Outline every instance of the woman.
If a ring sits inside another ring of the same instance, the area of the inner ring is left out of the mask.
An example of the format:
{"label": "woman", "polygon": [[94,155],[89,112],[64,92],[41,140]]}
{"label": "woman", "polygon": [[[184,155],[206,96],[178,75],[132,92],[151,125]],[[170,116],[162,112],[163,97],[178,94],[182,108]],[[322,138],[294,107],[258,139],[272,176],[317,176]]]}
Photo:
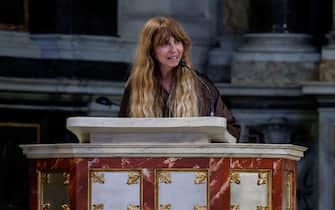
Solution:
{"label": "woman", "polygon": [[229,132],[239,140],[240,128],[231,113],[223,102],[217,89],[211,81],[204,77],[197,74],[191,67],[190,56],[191,40],[180,25],[174,19],[167,17],[154,17],[147,21],[140,35],[134,62],[131,73],[126,84],[126,88],[122,100],[119,115],[121,117],[181,117],[204,116],[221,116],[227,118],[227,127]]}

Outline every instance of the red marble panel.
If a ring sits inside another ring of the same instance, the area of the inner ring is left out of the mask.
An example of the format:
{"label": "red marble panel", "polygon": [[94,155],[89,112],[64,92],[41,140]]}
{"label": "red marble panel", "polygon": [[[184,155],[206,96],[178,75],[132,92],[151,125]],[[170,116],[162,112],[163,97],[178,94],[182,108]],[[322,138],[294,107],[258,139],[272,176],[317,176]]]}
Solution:
{"label": "red marble panel", "polygon": [[143,168],[143,190],[143,198],[142,202],[143,210],[154,210],[155,202],[155,198],[154,200],[155,194],[155,178],[154,171],[153,169]]}
{"label": "red marble panel", "polygon": [[37,161],[37,165],[36,166],[37,170],[52,172],[62,172],[64,171],[69,172],[71,168],[73,168],[76,164],[82,160],[81,158],[55,158],[53,159],[41,159]]}
{"label": "red marble panel", "polygon": [[283,168],[284,166],[284,170],[295,171],[296,169],[296,161],[292,160],[284,160],[283,163],[284,163]]}
{"label": "red marble panel", "polygon": [[87,159],[79,158],[56,158],[54,159],[42,159],[36,161],[36,171],[55,172],[68,172],[70,175],[70,183],[69,187],[70,203],[70,208],[76,210],[88,210],[87,202],[88,204],[88,174]]}
{"label": "red marble panel", "polygon": [[273,161],[276,159],[266,158],[231,158],[231,169],[272,169]]}
{"label": "red marble panel", "polygon": [[164,168],[209,168],[209,158],[164,158],[163,165],[159,167]]}
{"label": "red marble panel", "polygon": [[283,209],[282,205],[283,197],[283,161],[280,159],[278,159],[273,161],[272,181],[272,209],[275,210],[281,210]]}
{"label": "red marble panel", "polygon": [[168,157],[146,158],[136,158],[130,157],[132,158],[96,158],[89,161],[89,168],[117,168],[121,169],[138,168],[208,168],[209,164],[208,163],[208,158],[172,158]]}
{"label": "red marble panel", "polygon": [[230,169],[272,169],[272,210],[282,210],[282,198],[283,170],[293,171],[294,189],[294,199],[296,188],[296,162],[292,160],[288,160],[265,158],[178,158],[172,157],[138,158],[132,157],[126,158],[118,158],[66,158],[50,159],[32,160],[30,170],[30,184],[31,188],[30,201],[30,210],[36,210],[38,203],[38,189],[37,170],[52,172],[70,172],[70,195],[71,209],[78,210],[88,210],[89,188],[88,190],[89,169],[142,169],[143,173],[142,206],[144,210],[154,210],[155,202],[155,169],[169,168],[174,169],[182,168],[187,169],[197,168],[204,169],[209,169],[209,204],[211,210],[215,210],[230,209]]}
{"label": "red marble panel", "polygon": [[71,209],[78,210],[88,210],[88,180],[89,180],[87,159],[75,159],[73,163],[76,165],[72,165],[70,169],[70,197]]}
{"label": "red marble panel", "polygon": [[88,161],[88,168],[108,169],[127,169],[131,168],[132,169],[137,168],[141,168],[141,163],[146,162],[150,162],[151,158],[95,158]]}
{"label": "red marble panel", "polygon": [[209,184],[209,200],[210,208],[211,210],[215,210],[230,209],[230,177],[229,179],[230,171],[230,158],[211,158],[209,164],[210,164],[209,171],[210,176],[209,179],[210,183]]}

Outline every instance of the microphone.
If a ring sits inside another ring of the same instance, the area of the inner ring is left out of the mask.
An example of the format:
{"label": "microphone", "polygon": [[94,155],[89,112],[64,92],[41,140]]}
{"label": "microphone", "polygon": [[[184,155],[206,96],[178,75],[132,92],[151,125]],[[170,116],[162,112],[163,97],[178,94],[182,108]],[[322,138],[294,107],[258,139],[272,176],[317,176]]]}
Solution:
{"label": "microphone", "polygon": [[204,80],[197,74],[195,69],[193,69],[189,66],[186,63],[185,59],[183,58],[181,58],[179,64],[179,65],[181,69],[185,68],[191,71],[193,75],[195,75],[200,82],[205,86],[208,91],[211,98],[210,111],[209,115],[212,116],[216,115],[215,114],[215,99],[214,95],[212,91],[208,86]]}
{"label": "microphone", "polygon": [[110,106],[114,104],[106,97],[101,96],[101,97],[96,98],[96,103],[103,105]]}
{"label": "microphone", "polygon": [[95,102],[98,104],[106,106],[110,107],[109,108],[110,110],[112,106],[120,106],[120,105],[113,102],[106,97],[102,96],[101,96],[97,98],[96,98]]}

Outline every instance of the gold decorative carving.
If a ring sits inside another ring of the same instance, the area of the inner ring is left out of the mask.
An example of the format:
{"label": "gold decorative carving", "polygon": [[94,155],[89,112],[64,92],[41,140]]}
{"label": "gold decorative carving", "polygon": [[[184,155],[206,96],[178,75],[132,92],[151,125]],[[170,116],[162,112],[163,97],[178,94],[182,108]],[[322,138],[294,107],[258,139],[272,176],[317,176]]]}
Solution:
{"label": "gold decorative carving", "polygon": [[104,208],[104,204],[93,204],[93,210],[103,210]]}
{"label": "gold decorative carving", "polygon": [[138,205],[128,205],[127,210],[140,210],[140,206]]}
{"label": "gold decorative carving", "polygon": [[160,204],[160,206],[159,210],[170,210],[171,208],[171,204]]}
{"label": "gold decorative carving", "polygon": [[167,172],[159,172],[158,174],[159,182],[162,183],[168,184],[172,183],[171,174]]}
{"label": "gold decorative carving", "polygon": [[92,172],[91,174],[91,178],[94,184],[95,183],[104,184],[105,180],[104,177],[104,173],[100,173]]}
{"label": "gold decorative carving", "polygon": [[194,210],[207,210],[207,206],[203,205],[198,205],[194,207]]}
{"label": "gold decorative carving", "polygon": [[138,171],[133,171],[128,173],[128,178],[127,183],[128,185],[135,184],[139,183],[141,177],[141,173]]}
{"label": "gold decorative carving", "polygon": [[63,173],[64,181],[64,185],[68,185],[70,182],[70,174],[65,172]]}
{"label": "gold decorative carving", "polygon": [[260,185],[267,184],[268,180],[268,173],[266,172],[259,172],[258,175],[258,179],[257,184]]}
{"label": "gold decorative carving", "polygon": [[230,177],[230,183],[240,184],[241,180],[240,182],[240,173],[236,172],[231,172]]}
{"label": "gold decorative carving", "polygon": [[68,204],[65,204],[61,205],[62,210],[70,210],[70,208]]}
{"label": "gold decorative carving", "polygon": [[195,174],[195,178],[194,183],[197,184],[202,184],[206,183],[207,177],[207,173],[205,172],[196,172]]}
{"label": "gold decorative carving", "polygon": [[256,210],[269,210],[269,207],[265,206],[257,205]]}
{"label": "gold decorative carving", "polygon": [[234,205],[231,205],[231,210],[240,210],[240,205],[238,204]]}
{"label": "gold decorative carving", "polygon": [[45,172],[41,173],[41,183],[46,184],[47,184],[51,183],[50,178],[50,174],[48,173],[43,173]]}
{"label": "gold decorative carving", "polygon": [[45,203],[43,204],[42,205],[42,210],[49,210],[51,208],[51,204],[49,203]]}

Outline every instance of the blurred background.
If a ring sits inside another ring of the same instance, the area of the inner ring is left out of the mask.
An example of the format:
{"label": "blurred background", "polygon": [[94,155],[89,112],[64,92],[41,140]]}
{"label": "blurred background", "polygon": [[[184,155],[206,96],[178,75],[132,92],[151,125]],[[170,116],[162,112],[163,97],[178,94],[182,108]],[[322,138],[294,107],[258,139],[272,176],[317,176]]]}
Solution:
{"label": "blurred background", "polygon": [[198,71],[206,74],[215,82],[223,97],[242,126],[241,143],[263,143],[294,144],[309,147],[304,157],[298,164],[297,200],[299,210],[326,210],[335,209],[334,199],[335,81],[335,25],[333,21],[335,12],[333,0],[166,0],[102,0],[96,1],[80,0],[2,0],[0,4],[0,156],[1,169],[0,178],[0,210],[28,210],[29,191],[28,186],[28,162],[17,145],[38,143],[47,144],[77,142],[76,138],[65,128],[66,118],[72,116],[117,116],[120,100],[131,65],[139,31],[146,20],[153,16],[171,16],[181,23],[193,40],[192,61]]}

